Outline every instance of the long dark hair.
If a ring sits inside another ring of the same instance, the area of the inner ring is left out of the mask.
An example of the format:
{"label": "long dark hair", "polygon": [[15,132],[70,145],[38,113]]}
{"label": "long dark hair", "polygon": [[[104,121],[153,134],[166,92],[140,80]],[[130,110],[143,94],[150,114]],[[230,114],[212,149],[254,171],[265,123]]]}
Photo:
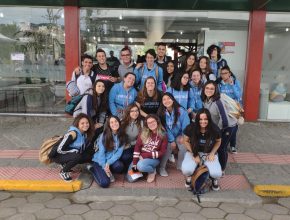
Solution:
{"label": "long dark hair", "polygon": [[209,110],[205,108],[201,108],[203,109],[198,110],[197,114],[196,114],[194,130],[192,131],[192,135],[190,138],[191,145],[194,156],[197,156],[200,149],[198,149],[199,142],[199,138],[201,135],[201,129],[199,121],[200,121],[200,115],[202,114],[206,114],[208,122],[208,125],[206,126],[204,136],[206,141],[205,145],[204,152],[208,152],[210,149],[211,141],[216,141],[214,140],[216,137],[216,131],[214,128],[213,122]]}
{"label": "long dark hair", "polygon": [[[194,68],[196,68],[197,61],[197,57],[196,53],[190,52],[188,53],[187,53],[186,57],[183,63],[182,62],[181,71],[185,72],[183,71],[187,71],[190,75],[191,77],[191,74]],[[188,71],[187,69],[188,65],[187,67],[187,61],[191,55],[192,56],[196,59],[195,60],[194,64]]]}
{"label": "long dark hair", "polygon": [[88,120],[89,124],[89,128],[86,133],[87,137],[88,140],[91,141],[94,135],[94,124],[91,118],[87,115],[83,113],[80,113],[74,120],[72,124],[74,127],[79,128],[79,123],[81,119],[86,118]]}
{"label": "long dark hair", "polygon": [[207,81],[204,85],[202,89],[201,96],[202,101],[205,102],[207,100],[207,96],[205,94],[205,87],[210,84],[214,85],[215,89],[215,91],[212,97],[209,98],[213,100],[211,101],[216,101],[220,99],[220,92],[218,86],[216,82],[212,80],[208,80],[210,81]]}
{"label": "long dark hair", "polygon": [[104,84],[104,86],[106,85],[104,81],[97,79],[93,85],[93,97],[92,95],[93,109],[95,110],[96,114],[97,115],[102,112],[106,112],[108,110],[108,106],[107,91],[106,86],[104,92],[99,96],[100,98],[100,103],[98,106],[98,94],[96,92],[96,88],[95,90],[96,85],[100,82]]}
{"label": "long dark hair", "polygon": [[207,53],[210,59],[211,59],[211,55],[213,50],[216,49],[217,49],[217,59],[219,60],[221,57],[221,48],[218,46],[213,44],[211,45],[207,48]]}
{"label": "long dark hair", "polygon": [[[198,61],[198,66],[200,69],[202,74],[206,74],[207,77],[211,72],[212,74],[212,70],[210,66],[210,59],[206,56],[201,56]],[[203,72],[203,71],[200,67],[200,61],[203,59],[207,60],[206,61],[206,65],[205,72]]]}
{"label": "long dark hair", "polygon": [[152,76],[148,76],[150,77],[147,77],[144,83],[144,85],[141,91],[139,91],[137,98],[137,102],[142,106],[147,98],[149,97],[146,86],[146,84],[149,79],[153,79],[155,84],[153,99],[155,102],[158,98],[158,91],[155,78]]}
{"label": "long dark hair", "polygon": [[[172,94],[168,92],[167,92],[163,94],[162,99],[163,100],[164,95],[165,96],[168,96],[173,102],[173,106],[172,106],[174,113],[174,120],[173,125],[177,125],[176,124],[178,120],[179,115],[180,115],[179,111],[180,105],[176,100]],[[164,127],[166,126],[166,108],[163,104],[163,101],[161,101],[160,107],[159,108],[157,114],[160,118],[161,122]]]}
{"label": "long dark hair", "polygon": [[176,90],[179,91],[181,90],[182,85],[181,81],[183,76],[186,74],[188,74],[189,80],[188,78],[188,83],[184,86],[183,86],[182,90],[187,91],[191,90],[190,89],[190,83],[189,85],[190,78],[190,74],[187,72],[182,72],[184,73],[180,73],[177,79],[173,81],[171,87]]}
{"label": "long dark hair", "polygon": [[102,139],[103,144],[105,147],[107,151],[112,151],[114,148],[114,144],[113,133],[110,127],[110,119],[113,118],[117,120],[119,124],[119,128],[117,132],[117,136],[119,141],[120,146],[124,145],[126,141],[126,135],[125,131],[121,129],[121,123],[119,118],[113,115],[110,115],[106,121],[103,133],[103,141]]}
{"label": "long dark hair", "polygon": [[136,120],[136,124],[139,130],[139,134],[141,132],[142,122],[142,120],[139,107],[134,103],[129,105],[128,105],[124,113],[124,117],[122,121],[121,122],[121,130],[127,131],[126,130],[126,129],[129,125],[131,121],[130,114],[131,109],[135,107],[138,109],[139,113],[139,115],[137,119]]}

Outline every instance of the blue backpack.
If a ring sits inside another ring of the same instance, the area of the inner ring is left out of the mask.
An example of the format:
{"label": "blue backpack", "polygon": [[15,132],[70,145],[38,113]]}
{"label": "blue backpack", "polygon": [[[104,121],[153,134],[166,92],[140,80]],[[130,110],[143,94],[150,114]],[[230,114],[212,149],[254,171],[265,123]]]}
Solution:
{"label": "blue backpack", "polygon": [[191,181],[191,189],[194,195],[196,195],[199,203],[201,202],[200,199],[200,195],[205,193],[209,191],[211,187],[211,182],[208,169],[205,165],[201,165],[197,167],[192,176]]}

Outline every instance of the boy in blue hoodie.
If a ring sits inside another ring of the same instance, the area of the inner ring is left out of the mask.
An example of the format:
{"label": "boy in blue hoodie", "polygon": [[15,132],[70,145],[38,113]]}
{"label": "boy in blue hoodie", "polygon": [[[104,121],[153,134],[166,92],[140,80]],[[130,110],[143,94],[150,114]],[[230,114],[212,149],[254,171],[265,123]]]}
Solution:
{"label": "boy in blue hoodie", "polygon": [[114,85],[110,91],[109,96],[109,105],[111,113],[116,116],[122,119],[124,110],[130,104],[134,103],[137,96],[137,92],[135,88],[133,87],[135,82],[135,74],[129,72],[125,74],[123,81]]}

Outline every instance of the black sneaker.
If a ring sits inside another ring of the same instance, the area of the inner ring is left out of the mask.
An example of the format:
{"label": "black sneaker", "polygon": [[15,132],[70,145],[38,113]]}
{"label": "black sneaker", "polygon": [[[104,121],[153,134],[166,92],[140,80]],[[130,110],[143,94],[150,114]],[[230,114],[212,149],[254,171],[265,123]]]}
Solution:
{"label": "black sneaker", "polygon": [[70,172],[66,172],[62,171],[60,173],[60,177],[65,181],[69,182],[73,180],[72,179],[69,173]]}
{"label": "black sneaker", "polygon": [[212,189],[215,191],[219,191],[220,189],[218,182],[218,180],[216,179],[212,179]]}
{"label": "black sneaker", "polygon": [[231,147],[231,150],[232,154],[237,154],[237,150],[236,147]]}
{"label": "black sneaker", "polygon": [[191,186],[191,177],[187,177],[185,182],[185,186],[186,188],[190,188]]}

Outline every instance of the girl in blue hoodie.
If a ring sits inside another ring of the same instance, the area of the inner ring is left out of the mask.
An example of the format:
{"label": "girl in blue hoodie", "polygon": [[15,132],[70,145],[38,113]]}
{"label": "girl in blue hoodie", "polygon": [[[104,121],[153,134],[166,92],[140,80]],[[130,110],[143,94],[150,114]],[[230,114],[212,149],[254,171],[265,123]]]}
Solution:
{"label": "girl in blue hoodie", "polygon": [[191,88],[189,82],[189,73],[185,72],[181,74],[180,74],[179,78],[167,89],[167,92],[170,92],[174,97],[179,104],[185,109],[186,109],[190,115],[193,109],[194,98],[192,89]]}
{"label": "girl in blue hoodie", "polygon": [[145,54],[145,58],[146,62],[144,63],[138,63],[135,68],[134,71],[135,76],[136,74],[136,83],[141,91],[142,87],[143,88],[145,80],[150,76],[154,77],[157,83],[157,87],[159,91],[162,91],[163,77],[163,69],[156,64],[155,61],[156,57],[156,53],[154,49],[148,49]]}
{"label": "girl in blue hoodie", "polygon": [[120,121],[118,117],[114,116],[110,116],[106,122],[104,132],[100,136],[96,143],[96,152],[93,158],[93,166],[91,169],[94,175],[94,178],[98,185],[103,188],[107,188],[111,182],[115,181],[113,173],[121,173],[124,169],[123,163],[119,160],[123,152],[124,144],[125,146],[126,135],[124,131],[120,127]]}
{"label": "girl in blue hoodie", "polygon": [[91,119],[85,113],[80,113],[74,120],[73,124],[70,127],[60,143],[55,147],[52,150],[49,155],[50,159],[54,162],[60,164],[62,168],[60,172],[61,178],[66,181],[71,181],[72,179],[70,175],[71,170],[74,166],[78,164],[90,162],[92,157],[90,153],[88,153],[86,143],[90,141],[93,137],[94,133],[94,125]]}
{"label": "girl in blue hoodie", "polygon": [[202,108],[202,106],[201,93],[203,85],[202,80],[202,75],[200,70],[198,69],[194,69],[196,70],[193,70],[191,78],[190,85],[192,89],[194,98],[193,108],[194,116],[198,110]]}
{"label": "girl in blue hoodie", "polygon": [[186,127],[190,122],[190,120],[186,110],[180,106],[171,93],[165,92],[162,98],[162,102],[158,111],[158,116],[160,117],[162,125],[166,129],[168,140],[168,144],[166,153],[163,157],[160,164],[159,174],[162,176],[169,176],[165,168],[168,160],[173,150],[175,151],[178,147],[178,154],[177,169],[181,169],[181,164],[183,160],[186,150],[182,143],[182,138],[183,132]]}
{"label": "girl in blue hoodie", "polygon": [[137,92],[135,88],[133,87],[135,82],[136,77],[134,73],[129,72],[125,74],[123,81],[114,85],[110,91],[109,96],[109,105],[111,113],[116,116],[122,119],[124,111],[128,105],[134,103],[137,96]]}
{"label": "girl in blue hoodie", "polygon": [[[239,82],[231,71],[229,67],[230,66],[226,66],[221,68],[221,77],[217,80],[220,92],[226,94],[237,102],[241,104],[242,104],[242,90]],[[232,135],[230,139],[230,146],[231,152],[235,154],[237,153],[236,142],[236,138],[238,129],[238,125],[237,124],[235,128],[233,131]]]}

